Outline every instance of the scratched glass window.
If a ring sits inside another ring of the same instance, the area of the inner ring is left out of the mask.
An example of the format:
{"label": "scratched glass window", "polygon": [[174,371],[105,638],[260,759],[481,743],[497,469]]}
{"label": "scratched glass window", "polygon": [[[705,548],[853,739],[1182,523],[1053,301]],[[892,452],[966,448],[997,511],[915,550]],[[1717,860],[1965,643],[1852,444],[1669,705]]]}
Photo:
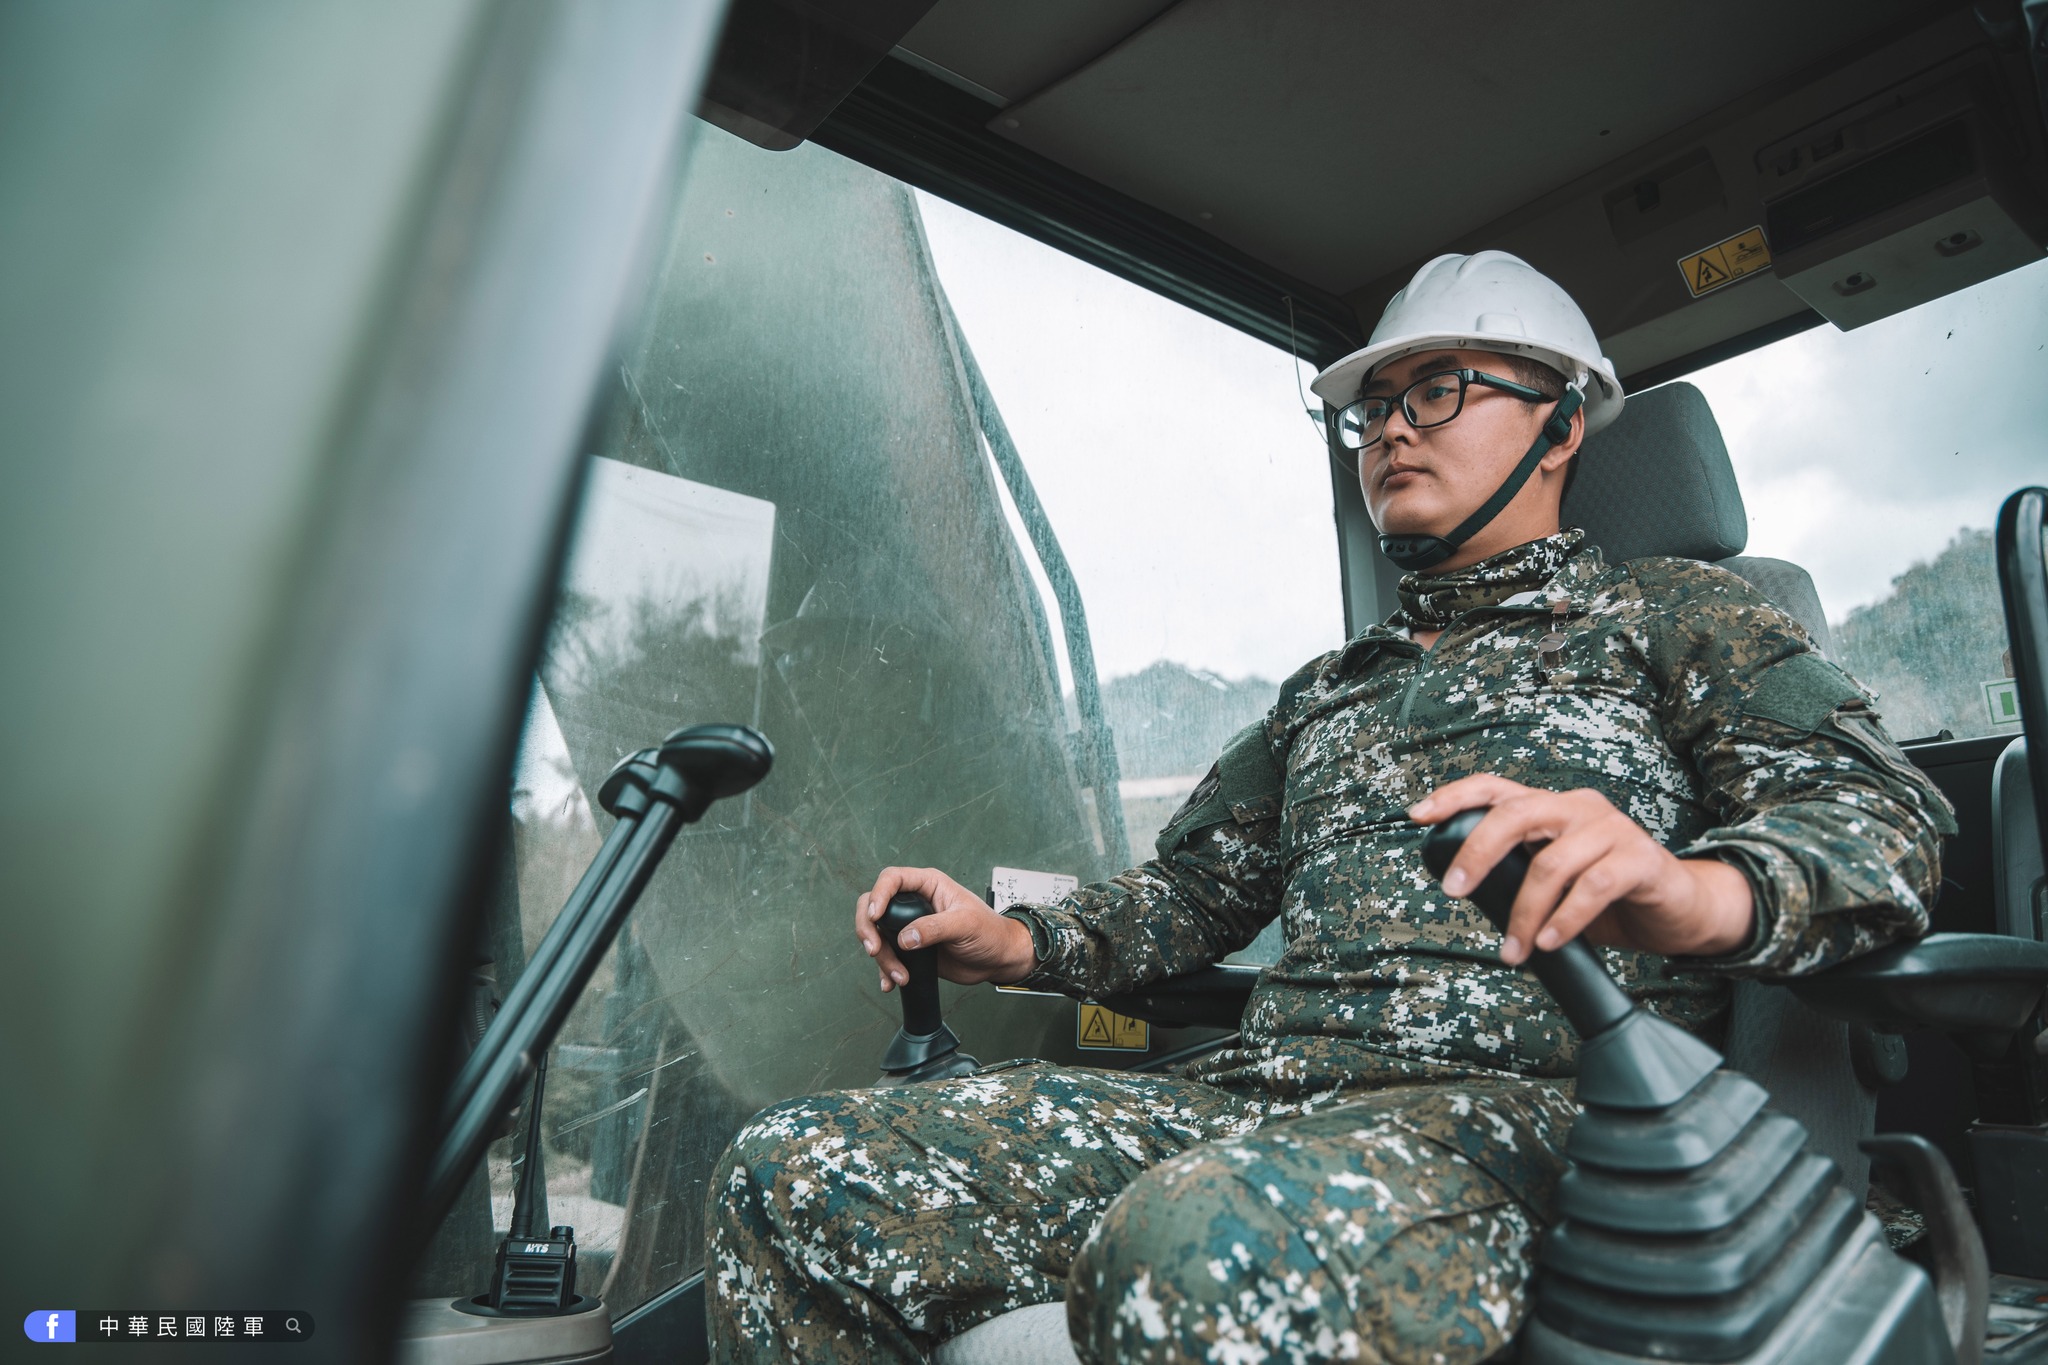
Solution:
{"label": "scratched glass window", "polygon": [[2005,496],[2041,478],[2040,434],[2048,414],[2048,260],[1847,332],[1824,325],[1688,376],[1706,393],[1723,428],[1752,526],[1746,554],[1786,558],[1810,571],[1831,629],[1831,655],[1878,697],[1886,725],[1898,740],[2015,736],[2020,729],[1991,532]]}
{"label": "scratched glass window", "polygon": [[[610,827],[594,792],[614,761],[685,723],[743,720],[776,745],[774,773],[744,800],[722,803],[677,841],[555,1045],[542,1124],[548,1205],[536,1222],[576,1227],[582,1288],[622,1315],[699,1270],[706,1176],[733,1131],[756,1109],[797,1093],[871,1083],[899,1015],[850,931],[853,900],[884,864],[936,865],[980,889],[998,864],[1100,878],[1139,858],[1230,733],[1265,712],[1279,678],[1342,637],[1328,471],[1287,355],[814,146],[772,154],[702,126],[638,331],[608,379],[578,525],[535,687],[509,804],[512,839],[482,971],[502,995]],[[1037,1053],[1074,1023],[1070,1003],[947,987],[948,1020],[983,1061]],[[462,1292],[510,1221],[517,1138],[493,1146],[489,1174],[444,1231],[425,1292]]]}

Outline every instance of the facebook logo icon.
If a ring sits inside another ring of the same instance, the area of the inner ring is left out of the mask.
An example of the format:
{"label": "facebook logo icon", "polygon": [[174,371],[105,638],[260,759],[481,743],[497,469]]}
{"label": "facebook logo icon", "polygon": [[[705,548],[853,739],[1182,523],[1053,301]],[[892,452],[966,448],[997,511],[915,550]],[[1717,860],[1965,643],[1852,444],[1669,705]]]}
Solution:
{"label": "facebook logo icon", "polygon": [[75,1312],[70,1310],[57,1311],[39,1310],[29,1314],[24,1325],[25,1333],[30,1340],[42,1343],[75,1343]]}

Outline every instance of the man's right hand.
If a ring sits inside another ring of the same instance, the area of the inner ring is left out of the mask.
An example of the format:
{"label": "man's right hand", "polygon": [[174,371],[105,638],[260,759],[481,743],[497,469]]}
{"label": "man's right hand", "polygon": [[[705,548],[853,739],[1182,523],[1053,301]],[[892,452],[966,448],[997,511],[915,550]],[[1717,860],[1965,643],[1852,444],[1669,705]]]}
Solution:
{"label": "man's right hand", "polygon": [[961,985],[991,981],[1005,985],[1023,979],[1037,964],[1030,930],[1019,921],[998,915],[979,897],[937,869],[889,867],[881,872],[872,890],[857,898],[854,928],[868,954],[875,958],[881,973],[881,989],[886,993],[909,978],[890,943],[885,943],[876,923],[896,895],[907,892],[924,896],[936,911],[902,932],[905,948],[938,947],[938,975]]}

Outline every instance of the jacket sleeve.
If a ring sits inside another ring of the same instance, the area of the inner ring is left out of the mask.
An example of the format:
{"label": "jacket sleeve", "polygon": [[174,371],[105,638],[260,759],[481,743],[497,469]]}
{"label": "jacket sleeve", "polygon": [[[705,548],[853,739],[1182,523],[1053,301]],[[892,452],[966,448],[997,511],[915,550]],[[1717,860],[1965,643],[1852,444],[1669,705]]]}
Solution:
{"label": "jacket sleeve", "polygon": [[1281,884],[1279,822],[1285,775],[1269,741],[1270,717],[1238,733],[1157,839],[1155,858],[1104,882],[1084,886],[1054,904],[1024,904],[1004,912],[1029,926],[1040,965],[1020,985],[1085,997],[1113,994],[1206,966],[1249,943],[1276,914]]}
{"label": "jacket sleeve", "polygon": [[1744,872],[1755,897],[1756,927],[1746,947],[1722,957],[1680,959],[1685,967],[1754,976],[1790,976],[1813,972],[1892,942],[1924,935],[1940,881],[1941,838],[1956,831],[1951,805],[1887,735],[1867,693],[1815,650],[1799,625],[1732,573],[1688,564],[1671,609],[1656,613],[1648,646],[1652,671],[1663,687],[1667,733],[1678,752],[1690,754],[1720,825],[1677,851],[1678,856],[1719,858]]}

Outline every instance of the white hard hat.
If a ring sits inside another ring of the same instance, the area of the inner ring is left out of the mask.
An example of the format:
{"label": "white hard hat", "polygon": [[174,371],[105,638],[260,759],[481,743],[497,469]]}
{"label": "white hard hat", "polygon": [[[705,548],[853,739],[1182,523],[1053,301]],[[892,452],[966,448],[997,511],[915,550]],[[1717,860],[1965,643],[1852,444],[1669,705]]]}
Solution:
{"label": "white hard hat", "polygon": [[1552,367],[1583,389],[1587,433],[1598,431],[1620,414],[1624,397],[1612,363],[1604,354],[1584,313],[1561,287],[1513,254],[1488,249],[1470,255],[1444,254],[1426,263],[1386,307],[1367,345],[1321,372],[1310,387],[1333,410],[1355,401],[1369,373],[1387,362],[1430,349],[1468,349],[1523,355]]}

